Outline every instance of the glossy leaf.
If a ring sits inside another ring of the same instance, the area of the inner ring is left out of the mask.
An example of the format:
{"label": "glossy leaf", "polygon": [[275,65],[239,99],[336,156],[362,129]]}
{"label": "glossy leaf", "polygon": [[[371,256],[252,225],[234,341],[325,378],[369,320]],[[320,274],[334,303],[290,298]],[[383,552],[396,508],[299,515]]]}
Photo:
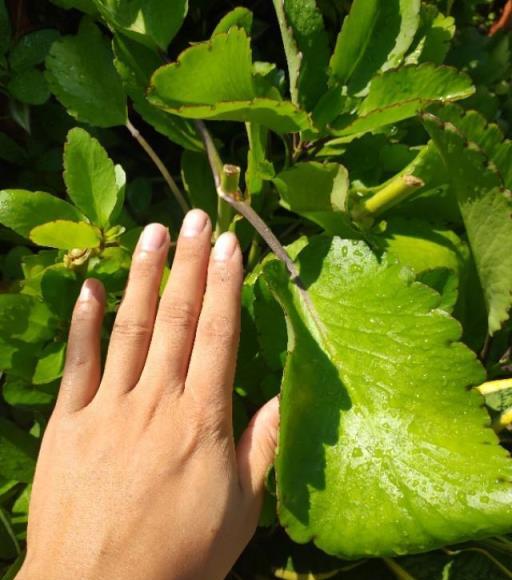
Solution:
{"label": "glossy leaf", "polygon": [[449,169],[449,174],[454,186],[484,294],[488,312],[488,326],[491,334],[497,331],[508,318],[512,300],[512,218],[512,204],[509,191],[505,190],[503,181],[495,166],[491,164],[478,146],[467,142],[466,137],[451,123],[444,123],[433,115],[429,114],[424,117],[425,125]]}
{"label": "glossy leaf", "polygon": [[304,163],[297,163],[292,167],[278,174],[273,181],[281,197],[281,204],[288,209],[311,220],[324,228],[326,232],[333,234],[339,234],[350,230],[350,220],[347,214],[348,190],[349,184],[347,170],[341,165],[333,163],[322,164],[317,162],[306,162]]}
{"label": "glossy leaf", "polygon": [[292,102],[303,107],[307,110],[311,110],[327,88],[327,69],[330,53],[328,37],[324,27],[323,17],[318,8],[316,0],[274,0],[274,6],[277,15],[287,59]]}
{"label": "glossy leaf", "polygon": [[68,134],[64,150],[64,178],[69,196],[77,207],[95,224],[101,227],[109,225],[111,215],[118,202],[119,190],[114,165],[107,153],[98,141],[81,128],[74,128]]}
{"label": "glossy leaf", "polygon": [[121,81],[113,65],[112,51],[107,41],[95,24],[85,18],[81,24],[77,35],[64,37],[54,42],[46,59],[46,75],[51,91],[74,118],[98,127],[108,127],[125,124],[127,119],[126,98]]}
{"label": "glossy leaf", "polygon": [[234,27],[226,34],[215,35],[209,42],[198,44],[184,51],[178,58],[177,62],[159,68],[153,75],[148,92],[149,101],[163,109],[183,117],[219,120],[246,121],[259,123],[280,132],[296,131],[308,128],[310,124],[309,117],[290,102],[261,97],[257,97],[252,75],[252,61],[249,40],[244,31]]}
{"label": "glossy leaf", "polygon": [[330,64],[330,73],[335,84],[347,85],[351,94],[357,93],[364,89],[379,70],[386,70],[399,64],[414,38],[419,22],[420,0],[389,0],[385,2],[378,0],[355,0],[340,32]]}
{"label": "glossy leaf", "polygon": [[428,63],[418,66],[405,66],[399,69],[388,71],[374,78],[370,86],[369,94],[358,107],[356,115],[349,119],[341,118],[339,122],[333,123],[334,132],[339,135],[350,135],[364,133],[414,116],[422,109],[434,102],[442,102],[459,100],[470,96],[474,91],[471,80],[467,75],[449,67],[437,67]]}
{"label": "glossy leaf", "polygon": [[147,45],[159,47],[163,51],[167,50],[169,44],[179,30],[188,11],[188,0],[174,0],[170,2],[166,0],[93,0],[95,5],[103,17],[111,26],[137,41]]}
{"label": "glossy leaf", "polygon": [[466,387],[481,383],[485,373],[472,352],[459,342],[460,325],[439,308],[439,294],[413,281],[409,272],[384,260],[379,261],[364,243],[317,237],[297,256],[306,298],[275,259],[264,267],[265,276],[285,311],[288,321],[289,353],[282,384],[279,447],[276,462],[280,522],[295,541],[303,543],[311,541],[328,553],[348,559],[425,551],[439,546],[508,531],[512,524],[512,463],[506,451],[499,444],[479,395]]}
{"label": "glossy leaf", "polygon": [[0,190],[0,223],[8,227],[24,237],[28,237],[31,230],[37,226],[56,219],[77,221],[84,218],[77,209],[67,202],[53,195],[43,192],[33,192],[16,189]]}
{"label": "glossy leaf", "polygon": [[32,481],[38,447],[38,443],[36,439],[21,429],[14,423],[4,418],[0,417],[0,477],[27,483]]}
{"label": "glossy leaf", "polygon": [[43,62],[52,44],[59,36],[58,30],[52,29],[40,29],[26,34],[20,38],[12,50],[9,55],[9,63],[13,70],[18,71],[33,67]]}
{"label": "glossy leaf", "polygon": [[161,65],[161,58],[155,51],[123,36],[115,36],[113,45],[115,56],[114,63],[117,71],[123,82],[124,88],[132,100],[134,108],[141,117],[159,132],[186,149],[195,150],[202,150],[202,144],[191,122],[161,110],[149,103],[146,98],[146,89],[149,84],[152,73]]}
{"label": "glossy leaf", "polygon": [[101,241],[100,233],[98,229],[90,224],[83,222],[74,222],[62,220],[57,220],[35,227],[30,233],[30,239],[38,245],[67,250],[79,248],[95,248],[99,246]]}

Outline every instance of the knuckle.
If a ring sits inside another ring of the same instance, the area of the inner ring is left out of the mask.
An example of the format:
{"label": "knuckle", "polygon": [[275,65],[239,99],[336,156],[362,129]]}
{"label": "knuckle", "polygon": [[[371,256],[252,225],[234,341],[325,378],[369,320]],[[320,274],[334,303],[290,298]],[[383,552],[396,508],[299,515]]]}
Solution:
{"label": "knuckle", "polygon": [[181,328],[188,329],[195,326],[198,315],[198,309],[189,302],[183,301],[181,302],[175,302],[161,306],[158,317],[162,323],[173,328]]}
{"label": "knuckle", "polygon": [[134,340],[145,340],[152,334],[152,328],[149,322],[132,319],[127,319],[121,318],[115,322],[113,330],[113,335]]}
{"label": "knuckle", "polygon": [[230,345],[237,341],[238,336],[238,332],[231,318],[221,315],[212,315],[204,320],[201,329],[201,334],[207,338],[219,343]]}

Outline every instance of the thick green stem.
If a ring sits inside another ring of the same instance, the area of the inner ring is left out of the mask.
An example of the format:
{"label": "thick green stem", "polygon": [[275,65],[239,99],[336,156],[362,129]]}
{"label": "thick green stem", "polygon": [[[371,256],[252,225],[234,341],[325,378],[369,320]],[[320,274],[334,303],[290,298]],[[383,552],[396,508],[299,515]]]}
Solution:
{"label": "thick green stem", "polygon": [[392,181],[382,189],[369,198],[361,202],[353,211],[353,215],[356,220],[365,217],[376,217],[405,199],[425,184],[422,180],[412,175],[401,175]]}
{"label": "thick green stem", "polygon": [[126,126],[130,133],[143,149],[158,169],[172,192],[184,214],[190,209],[188,204],[184,196],[161,159],[141,134],[139,130],[132,124],[130,120],[127,120]]}

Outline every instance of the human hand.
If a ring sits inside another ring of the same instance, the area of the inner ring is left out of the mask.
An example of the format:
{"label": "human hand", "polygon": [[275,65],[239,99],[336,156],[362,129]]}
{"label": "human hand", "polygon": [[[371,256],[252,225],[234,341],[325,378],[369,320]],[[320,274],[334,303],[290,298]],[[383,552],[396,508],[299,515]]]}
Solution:
{"label": "human hand", "polygon": [[234,234],[222,234],[210,255],[211,224],[205,212],[194,210],[187,215],[178,242],[172,273],[158,306],[158,290],[170,242],[167,229],[157,223],[146,227],[135,251],[127,287],[113,329],[103,376],[100,361],[100,335],[105,298],[101,284],[92,278],[85,282],[75,308],[70,330],[65,370],[56,406],[45,433],[37,465],[30,507],[27,557],[17,579],[58,580],[223,579],[255,531],[260,512],[265,476],[274,456],[278,418],[278,402],[274,398],[258,412],[235,448],[232,427],[232,389],[239,335],[240,295],[243,274],[241,252]]}

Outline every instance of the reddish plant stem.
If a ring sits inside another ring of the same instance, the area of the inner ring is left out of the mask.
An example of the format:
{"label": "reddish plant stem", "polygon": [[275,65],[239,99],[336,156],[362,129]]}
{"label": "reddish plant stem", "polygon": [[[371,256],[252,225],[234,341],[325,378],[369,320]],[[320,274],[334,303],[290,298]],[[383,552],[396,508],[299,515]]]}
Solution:
{"label": "reddish plant stem", "polygon": [[504,7],[501,15],[499,19],[493,23],[489,31],[489,36],[493,36],[501,30],[504,30],[510,28],[512,21],[512,0],[508,0]]}

